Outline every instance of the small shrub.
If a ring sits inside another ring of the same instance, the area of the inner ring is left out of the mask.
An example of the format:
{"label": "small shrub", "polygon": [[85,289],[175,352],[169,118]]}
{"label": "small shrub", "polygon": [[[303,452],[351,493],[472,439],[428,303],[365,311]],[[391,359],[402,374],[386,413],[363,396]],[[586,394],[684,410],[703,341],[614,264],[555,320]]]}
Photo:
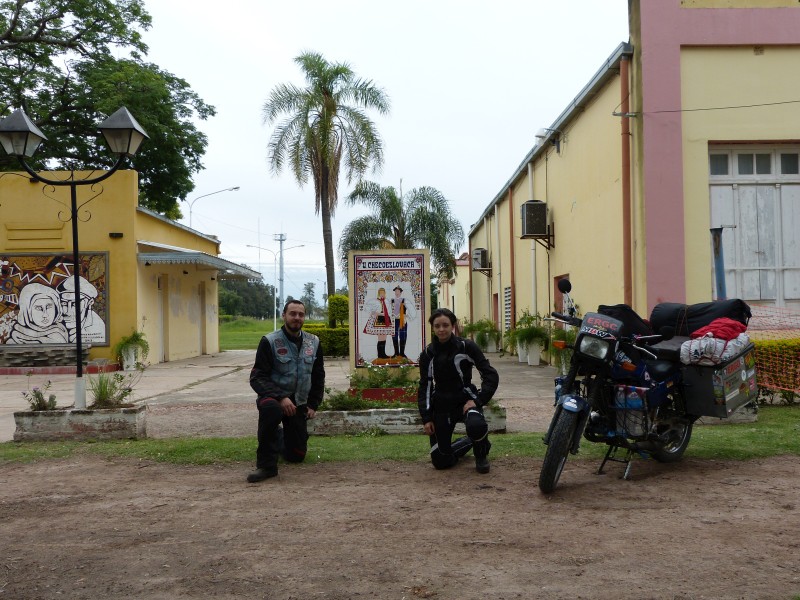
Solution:
{"label": "small shrub", "polygon": [[36,386],[32,388],[30,386],[30,379],[32,375],[31,371],[27,372],[28,382],[28,390],[21,392],[30,405],[32,411],[41,411],[54,410],[56,407],[56,395],[52,393],[47,396],[47,391],[51,385],[51,381],[48,380],[44,386],[40,387]]}
{"label": "small shrub", "polygon": [[405,364],[397,366],[381,365],[374,365],[367,362],[365,367],[357,369],[350,377],[350,387],[357,390],[377,388],[402,388],[406,394],[415,394],[418,386],[418,367],[410,364]]}
{"label": "small shrub", "polygon": [[87,378],[88,386],[93,398],[90,408],[97,409],[117,408],[125,405],[127,400],[133,392],[134,387],[141,377],[143,369],[140,365],[135,371],[123,373],[118,371],[110,373],[100,372]]}
{"label": "small shrub", "polygon": [[415,406],[407,402],[376,400],[370,400],[363,398],[360,390],[331,392],[330,388],[326,388],[326,396],[323,400],[318,409],[320,411],[353,411],[358,410],[381,409],[409,408]]}

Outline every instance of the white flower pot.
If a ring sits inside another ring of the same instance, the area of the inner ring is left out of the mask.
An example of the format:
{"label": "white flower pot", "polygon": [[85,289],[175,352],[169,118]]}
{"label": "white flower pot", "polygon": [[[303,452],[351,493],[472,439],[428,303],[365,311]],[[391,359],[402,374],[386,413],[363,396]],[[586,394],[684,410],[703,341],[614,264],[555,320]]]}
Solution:
{"label": "white flower pot", "polygon": [[527,362],[529,353],[528,346],[524,344],[518,343],[517,342],[518,361],[521,363]]}
{"label": "white flower pot", "polygon": [[539,366],[541,358],[541,346],[539,343],[535,343],[528,347],[528,352],[527,361],[528,365],[533,366]]}

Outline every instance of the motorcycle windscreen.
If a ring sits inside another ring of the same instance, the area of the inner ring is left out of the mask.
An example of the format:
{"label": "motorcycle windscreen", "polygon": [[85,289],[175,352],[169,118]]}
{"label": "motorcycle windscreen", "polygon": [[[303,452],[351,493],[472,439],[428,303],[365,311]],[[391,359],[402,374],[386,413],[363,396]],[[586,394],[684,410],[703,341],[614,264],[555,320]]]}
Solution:
{"label": "motorcycle windscreen", "polygon": [[603,339],[616,339],[620,336],[623,325],[622,321],[609,316],[598,313],[587,313],[583,319],[579,335],[589,335]]}

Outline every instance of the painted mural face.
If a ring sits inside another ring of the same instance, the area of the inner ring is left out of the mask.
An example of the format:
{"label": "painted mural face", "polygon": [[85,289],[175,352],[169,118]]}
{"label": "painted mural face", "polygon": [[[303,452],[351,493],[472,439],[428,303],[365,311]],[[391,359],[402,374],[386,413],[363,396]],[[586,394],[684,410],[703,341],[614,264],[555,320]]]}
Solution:
{"label": "painted mural face", "polygon": [[[69,329],[74,329],[76,322],[74,296],[62,292],[60,302],[65,324]],[[80,304],[82,322],[85,322],[91,310],[94,300],[84,295],[81,295]]]}
{"label": "painted mural face", "polygon": [[55,303],[52,298],[44,297],[39,297],[34,299],[30,305],[30,318],[32,323],[37,326],[44,328],[50,326],[56,319],[58,312]]}

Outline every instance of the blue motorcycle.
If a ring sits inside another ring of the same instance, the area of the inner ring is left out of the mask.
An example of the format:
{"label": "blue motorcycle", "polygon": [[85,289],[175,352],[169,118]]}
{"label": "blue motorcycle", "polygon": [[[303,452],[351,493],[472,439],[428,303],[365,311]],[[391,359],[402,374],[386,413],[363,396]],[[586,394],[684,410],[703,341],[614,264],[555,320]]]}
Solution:
{"label": "blue motorcycle", "polygon": [[609,461],[625,463],[623,478],[629,478],[632,456],[637,455],[649,456],[660,462],[671,463],[681,459],[690,441],[694,421],[699,417],[687,411],[683,382],[683,370],[679,360],[661,358],[653,345],[672,339],[674,330],[664,326],[656,336],[634,311],[625,305],[603,307],[580,318],[569,295],[571,284],[565,278],[557,284],[563,295],[566,314],[553,312],[550,319],[578,329],[566,375],[556,378],[555,411],[544,440],[547,447],[539,479],[539,489],[547,495],[556,488],[569,454],[577,454],[582,436],[590,442],[608,444],[608,449],[597,473],[601,473]]}

